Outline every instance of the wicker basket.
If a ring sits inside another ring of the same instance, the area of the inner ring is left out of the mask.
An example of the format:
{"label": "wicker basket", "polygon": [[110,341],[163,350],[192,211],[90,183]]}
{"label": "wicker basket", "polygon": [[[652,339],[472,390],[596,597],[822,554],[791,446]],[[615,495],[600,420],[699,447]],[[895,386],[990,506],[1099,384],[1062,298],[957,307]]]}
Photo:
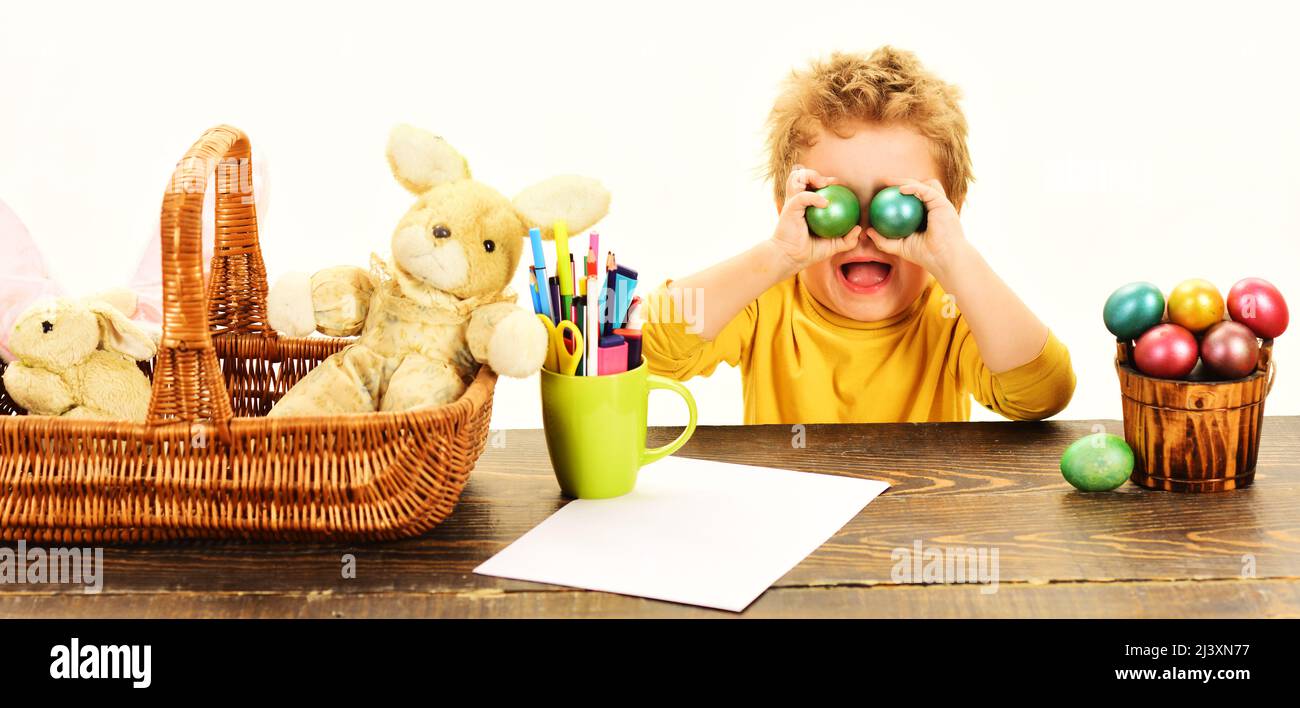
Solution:
{"label": "wicker basket", "polygon": [[165,194],[161,217],[164,312],[163,340],[152,366],[153,386],[148,421],[143,424],[27,416],[0,390],[0,539],[48,542],[144,542],[183,538],[226,538],[282,541],[373,540],[409,537],[429,530],[451,513],[487,438],[495,375],[485,366],[460,400],[437,409],[315,418],[264,419],[271,406],[310,369],[348,343],[346,339],[282,338],[265,324],[266,281],[252,200],[240,191],[236,170],[216,169],[216,245],[208,294],[203,293],[201,218],[205,185],[218,159],[248,161],[251,147],[242,131],[223,125],[206,132],[185,156]]}
{"label": "wicker basket", "polygon": [[1189,381],[1160,379],[1144,375],[1133,368],[1132,344],[1119,341],[1115,364],[1121,387],[1125,439],[1134,452],[1135,463],[1130,481],[1146,488],[1182,492],[1218,492],[1246,487],[1253,483],[1263,421],[1265,400],[1272,387],[1276,366],[1272,359],[1273,340],[1264,340],[1255,372],[1245,378],[1229,381]]}

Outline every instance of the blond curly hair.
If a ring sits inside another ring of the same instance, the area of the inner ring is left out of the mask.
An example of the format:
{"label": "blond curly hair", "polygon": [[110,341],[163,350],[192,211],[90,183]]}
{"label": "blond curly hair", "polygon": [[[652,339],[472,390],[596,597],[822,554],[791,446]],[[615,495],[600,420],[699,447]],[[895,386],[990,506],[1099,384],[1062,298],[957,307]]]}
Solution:
{"label": "blond curly hair", "polygon": [[966,141],[968,129],[965,117],[959,106],[960,90],[927,71],[914,53],[884,45],[868,55],[857,53],[832,53],[829,58],[812,62],[807,69],[792,71],[769,116],[767,177],[772,180],[776,199],[783,199],[785,182],[802,151],[812,145],[820,127],[838,133],[846,124],[854,121],[908,124],[930,141],[941,182],[952,204],[960,207],[974,178]]}

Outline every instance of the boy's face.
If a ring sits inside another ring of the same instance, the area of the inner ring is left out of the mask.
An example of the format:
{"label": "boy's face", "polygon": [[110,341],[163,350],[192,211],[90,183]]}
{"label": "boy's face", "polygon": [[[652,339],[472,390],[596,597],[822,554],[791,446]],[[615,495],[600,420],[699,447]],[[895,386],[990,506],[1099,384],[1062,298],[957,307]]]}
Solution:
{"label": "boy's face", "polygon": [[842,126],[841,132],[852,134],[847,139],[823,128],[814,145],[804,151],[799,163],[827,177],[834,177],[857,195],[861,203],[861,224],[864,230],[857,247],[808,267],[801,275],[807,288],[820,303],[844,317],[867,322],[883,320],[901,313],[917,300],[929,280],[929,275],[921,266],[879,251],[865,233],[868,223],[868,205],[876,192],[888,186],[886,179],[904,177],[921,180],[938,179],[938,173],[931,155],[929,141],[910,127],[896,124],[855,123]]}

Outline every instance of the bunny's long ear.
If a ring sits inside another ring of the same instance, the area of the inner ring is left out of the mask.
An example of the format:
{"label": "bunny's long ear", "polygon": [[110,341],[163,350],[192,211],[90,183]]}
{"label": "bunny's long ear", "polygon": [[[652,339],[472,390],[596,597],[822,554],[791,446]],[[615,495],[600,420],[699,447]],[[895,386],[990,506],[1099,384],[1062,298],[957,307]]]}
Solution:
{"label": "bunny's long ear", "polygon": [[587,229],[599,222],[608,212],[611,194],[597,180],[583,176],[565,175],[545,180],[527,188],[518,194],[513,201],[516,211],[528,226],[541,229],[544,238],[553,239],[552,226],[558,220],[564,221],[570,233],[576,233]]}
{"label": "bunny's long ear", "polygon": [[407,189],[416,194],[420,194],[440,184],[470,178],[471,174],[466,159],[441,138],[427,131],[403,124],[397,126],[391,131],[386,151],[390,167],[396,179]]}
{"label": "bunny's long ear", "polygon": [[7,348],[8,340],[15,321],[33,303],[44,298],[62,296],[62,289],[50,277],[46,261],[25,227],[18,218],[4,203],[0,201],[0,358],[7,362],[13,361],[14,357]]}
{"label": "bunny's long ear", "polygon": [[100,349],[118,353],[138,361],[144,361],[152,358],[156,352],[156,343],[147,331],[133,322],[109,303],[101,301],[94,301],[86,303],[99,322],[100,334]]}

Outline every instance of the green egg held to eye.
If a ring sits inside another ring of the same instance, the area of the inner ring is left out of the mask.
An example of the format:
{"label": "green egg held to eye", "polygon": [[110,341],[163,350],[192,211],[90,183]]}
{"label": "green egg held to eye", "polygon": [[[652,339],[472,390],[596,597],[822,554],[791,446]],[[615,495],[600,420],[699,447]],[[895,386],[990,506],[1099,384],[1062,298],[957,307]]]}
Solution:
{"label": "green egg held to eye", "polygon": [[892,239],[901,239],[925,228],[926,209],[923,202],[915,196],[902,194],[898,187],[888,187],[878,192],[873,198],[869,206],[869,220],[872,227],[883,236]]}
{"label": "green egg held to eye", "polygon": [[860,220],[860,206],[857,196],[849,189],[841,185],[830,185],[815,192],[827,200],[828,204],[825,208],[810,207],[805,210],[805,216],[809,229],[814,235],[825,238],[839,238],[847,235]]}

